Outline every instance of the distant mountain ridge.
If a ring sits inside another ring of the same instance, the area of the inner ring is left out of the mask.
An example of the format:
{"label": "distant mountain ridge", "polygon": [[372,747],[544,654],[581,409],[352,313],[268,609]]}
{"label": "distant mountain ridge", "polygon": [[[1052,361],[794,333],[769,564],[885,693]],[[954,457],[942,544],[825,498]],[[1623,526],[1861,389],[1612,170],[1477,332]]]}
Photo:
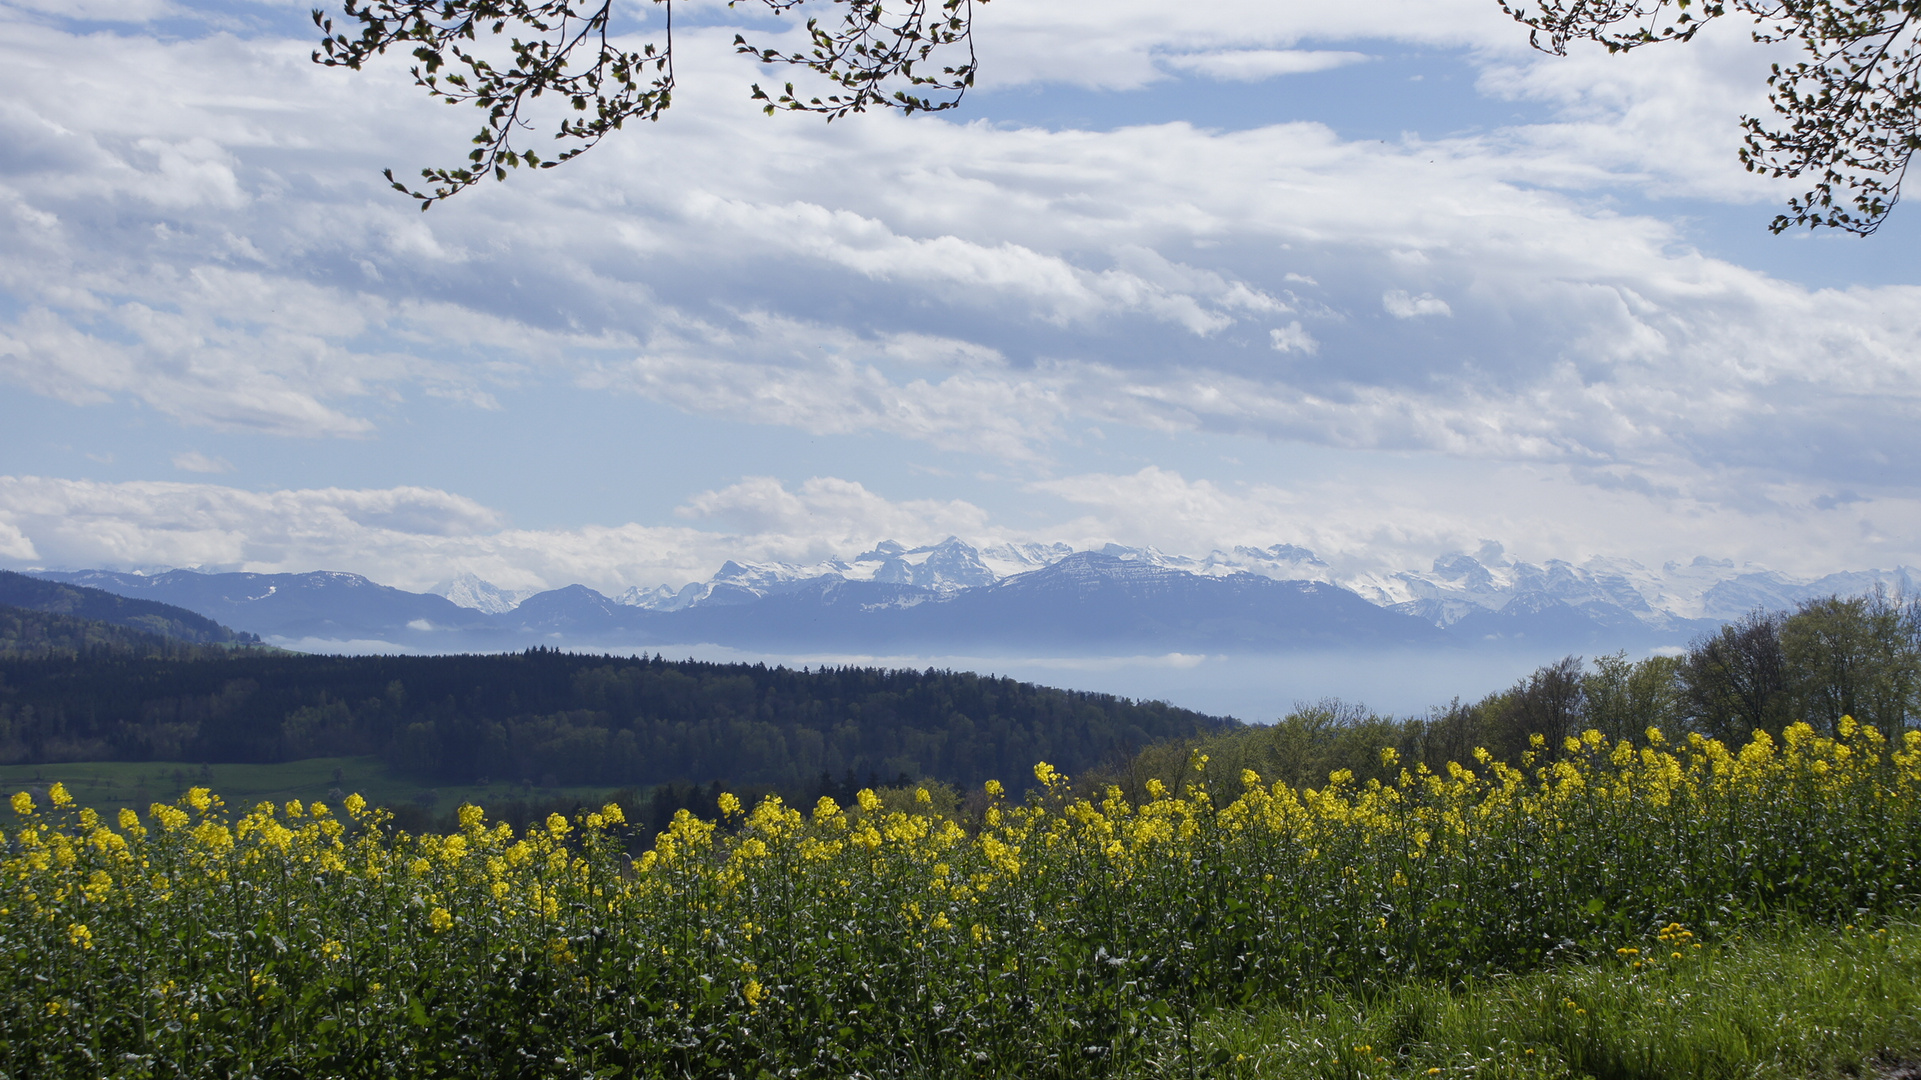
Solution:
{"label": "distant mountain ridge", "polygon": [[1627,560],[1550,561],[1538,565],[1509,559],[1498,545],[1438,557],[1429,571],[1340,575],[1312,551],[1297,546],[1239,547],[1197,558],[1117,545],[1081,552],[1061,543],[975,547],[953,537],[915,549],[888,540],[852,559],[810,564],[725,562],[707,582],[630,588],[613,598],[580,584],[538,592],[505,590],[469,573],[453,577],[429,593],[411,593],[347,573],[267,574],[170,572],[147,575],[98,570],[36,573],[37,577],[175,604],[287,644],[336,642],[435,651],[488,651],[537,644],[614,648],[706,644],[771,651],[1116,653],[1153,652],[1257,653],[1352,648],[1476,646],[1502,642],[1590,651],[1677,645],[1757,606],[1783,609],[1809,597],[1884,587],[1913,594],[1921,574],[1905,566],[1798,580],[1772,571],[1702,558],[1653,570]]}

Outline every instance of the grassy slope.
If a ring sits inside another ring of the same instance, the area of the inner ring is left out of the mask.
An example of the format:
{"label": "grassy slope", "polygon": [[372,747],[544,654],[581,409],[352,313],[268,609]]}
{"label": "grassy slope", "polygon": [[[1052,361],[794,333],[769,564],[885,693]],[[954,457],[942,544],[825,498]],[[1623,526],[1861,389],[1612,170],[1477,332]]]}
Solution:
{"label": "grassy slope", "polygon": [[125,806],[144,811],[154,801],[170,802],[191,786],[208,786],[233,807],[247,807],[267,798],[275,801],[327,799],[331,790],[360,793],[372,804],[393,806],[424,801],[429,790],[436,798],[432,808],[440,812],[466,801],[481,805],[531,797],[600,799],[606,789],[595,787],[525,788],[515,785],[425,787],[417,780],[393,774],[377,757],[332,757],[273,764],[201,764],[176,762],[93,762],[0,766],[0,795],[28,789],[42,794],[55,780],[65,784],[79,804],[110,814]]}
{"label": "grassy slope", "polygon": [[[1607,962],[1563,965],[1525,976],[1459,989],[1409,984],[1369,1002],[1330,996],[1306,1008],[1254,1008],[1216,1013],[1196,1024],[1194,1057],[1199,1075],[1353,1080],[1388,1076],[1629,1080],[1801,1080],[1866,1075],[1921,1058],[1921,927],[1898,924],[1881,929],[1796,926],[1682,952],[1676,961],[1669,947],[1638,942],[1653,961],[1637,969],[1634,955]],[[1174,1047],[1159,1072],[1187,1076],[1187,1056]]]}

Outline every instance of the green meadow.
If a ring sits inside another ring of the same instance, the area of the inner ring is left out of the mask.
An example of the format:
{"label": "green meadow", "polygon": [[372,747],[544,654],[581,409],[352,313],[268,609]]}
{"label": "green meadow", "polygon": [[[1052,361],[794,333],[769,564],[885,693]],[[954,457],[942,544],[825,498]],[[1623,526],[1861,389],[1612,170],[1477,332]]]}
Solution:
{"label": "green meadow", "polygon": [[183,762],[86,762],[0,766],[0,790],[46,792],[55,781],[64,784],[79,802],[109,815],[123,808],[144,812],[154,802],[173,802],[192,787],[205,787],[220,792],[230,805],[244,808],[264,800],[279,802],[295,799],[309,802],[356,792],[373,805],[395,807],[413,805],[441,815],[464,802],[488,805],[514,800],[549,802],[571,800],[596,803],[606,795],[608,789],[595,786],[536,786],[509,784],[431,786],[394,770],[376,756],[314,758],[273,764],[207,764]]}

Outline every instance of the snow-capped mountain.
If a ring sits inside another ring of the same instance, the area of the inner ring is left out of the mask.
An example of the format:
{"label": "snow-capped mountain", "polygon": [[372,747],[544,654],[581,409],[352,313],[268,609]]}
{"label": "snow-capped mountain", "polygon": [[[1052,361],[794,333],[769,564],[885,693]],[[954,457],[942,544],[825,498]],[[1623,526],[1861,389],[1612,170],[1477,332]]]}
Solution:
{"label": "snow-capped mountain", "polygon": [[442,596],[461,607],[496,615],[512,610],[527,598],[541,591],[537,589],[508,590],[500,587],[469,572],[463,572],[429,589],[428,593]]}
{"label": "snow-capped mountain", "polygon": [[523,647],[535,643],[612,647],[703,643],[778,651],[1019,648],[1059,655],[1080,652],[1195,650],[1251,653],[1303,649],[1509,646],[1588,653],[1679,645],[1758,606],[1778,610],[1830,593],[1858,594],[1878,585],[1910,596],[1921,592],[1921,573],[1906,566],[1799,579],[1760,567],[1704,558],[1652,568],[1620,558],[1530,563],[1510,558],[1497,544],[1439,556],[1423,571],[1344,573],[1306,548],[1282,544],[1219,550],[1197,557],[1116,545],[1080,552],[1063,543],[976,547],[953,537],[915,549],[887,540],[856,556],[810,564],[725,562],[708,581],[632,588],[613,598],[578,583],[529,595],[462,572],[427,594],[408,593],[346,573],[272,574],[172,572],[42,571],[39,576],[177,604],[234,627],[285,642],[381,642],[432,651]]}
{"label": "snow-capped mountain", "polygon": [[1879,585],[1899,594],[1915,595],[1921,576],[1913,567],[1840,573],[1802,580],[1759,567],[1699,556],[1689,563],[1669,562],[1656,571],[1631,560],[1595,557],[1580,564],[1554,559],[1538,565],[1508,558],[1499,544],[1489,543],[1473,555],[1454,553],[1437,557],[1429,571],[1355,576],[1335,581],[1378,604],[1413,613],[1446,628],[1474,615],[1508,610],[1516,603],[1557,602],[1606,620],[1629,618],[1657,631],[1732,620],[1758,607],[1785,611],[1806,600],[1834,594],[1858,595]]}
{"label": "snow-capped mountain", "polygon": [[951,537],[937,544],[910,549],[890,539],[848,561],[836,559],[814,564],[726,562],[707,583],[690,583],[677,589],[662,585],[651,588],[631,587],[618,598],[621,603],[654,611],[677,611],[699,603],[741,603],[790,592],[823,578],[916,586],[938,596],[994,583],[1012,575],[1043,567],[1074,552],[1070,545],[1004,545],[981,550]]}
{"label": "snow-capped mountain", "polygon": [[[1921,573],[1907,567],[1842,573],[1802,580],[1767,569],[1703,557],[1654,569],[1626,559],[1550,560],[1537,565],[1508,557],[1500,544],[1488,543],[1472,554],[1458,551],[1437,557],[1427,571],[1340,573],[1310,549],[1283,543],[1264,548],[1240,546],[1195,557],[1109,543],[1095,552],[1123,566],[1137,565],[1209,578],[1255,575],[1279,581],[1316,581],[1348,590],[1378,606],[1415,616],[1434,626],[1480,636],[1522,633],[1521,623],[1553,622],[1565,629],[1589,623],[1613,631],[1636,630],[1664,638],[1684,637],[1758,607],[1786,609],[1815,596],[1862,593],[1878,584],[1898,593],[1916,594]],[[937,544],[910,549],[890,539],[851,559],[810,564],[726,562],[710,580],[675,587],[630,588],[618,601],[651,611],[672,612],[703,604],[745,604],[818,586],[827,581],[874,582],[913,587],[918,592],[889,596],[888,606],[948,598],[1057,564],[1078,552],[1067,544],[1011,544],[977,548],[951,536]]]}

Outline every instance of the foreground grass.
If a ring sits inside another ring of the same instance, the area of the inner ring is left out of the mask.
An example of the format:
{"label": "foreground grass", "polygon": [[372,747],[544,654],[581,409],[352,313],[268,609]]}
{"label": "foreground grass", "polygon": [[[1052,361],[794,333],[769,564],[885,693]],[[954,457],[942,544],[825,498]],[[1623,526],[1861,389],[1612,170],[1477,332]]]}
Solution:
{"label": "foreground grass", "polygon": [[1156,1064],[1156,1073],[1326,1080],[1398,1076],[1628,1080],[1801,1080],[1860,1076],[1921,1055],[1921,927],[1898,922],[1881,928],[1789,925],[1700,948],[1674,934],[1610,961],[1570,964],[1454,990],[1411,982],[1366,999],[1330,995],[1302,1005],[1221,1010],[1194,1023],[1192,1052],[1177,1044]]}

